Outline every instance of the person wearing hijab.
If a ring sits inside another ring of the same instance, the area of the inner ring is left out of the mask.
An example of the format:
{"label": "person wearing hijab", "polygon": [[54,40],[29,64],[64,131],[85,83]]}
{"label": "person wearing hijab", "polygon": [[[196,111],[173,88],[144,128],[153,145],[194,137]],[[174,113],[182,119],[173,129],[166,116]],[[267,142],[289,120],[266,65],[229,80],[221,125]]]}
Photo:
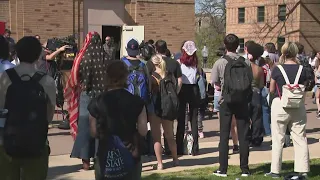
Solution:
{"label": "person wearing hijab", "polygon": [[90,166],[90,158],[94,156],[95,148],[94,144],[95,140],[90,136],[89,121],[89,114],[87,107],[91,99],[97,96],[105,90],[104,83],[104,79],[106,72],[106,61],[104,57],[102,42],[100,36],[97,32],[89,32],[87,35],[83,46],[76,58],[73,65],[70,76],[65,88],[65,97],[69,105],[68,109],[70,116],[71,135],[75,141],[71,155],[71,158],[77,158],[82,159],[83,165],[83,169],[89,170]]}

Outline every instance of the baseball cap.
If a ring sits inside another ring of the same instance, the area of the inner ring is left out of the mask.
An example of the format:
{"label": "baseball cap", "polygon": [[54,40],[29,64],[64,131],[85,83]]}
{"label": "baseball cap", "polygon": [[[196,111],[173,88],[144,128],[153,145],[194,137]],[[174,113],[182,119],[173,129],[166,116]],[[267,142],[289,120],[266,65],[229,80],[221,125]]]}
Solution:
{"label": "baseball cap", "polygon": [[139,43],[137,39],[132,38],[128,40],[126,48],[127,52],[128,55],[132,57],[137,57],[135,56],[139,55]]}
{"label": "baseball cap", "polygon": [[195,43],[192,41],[186,41],[184,44],[182,49],[190,56],[192,56],[197,50]]}

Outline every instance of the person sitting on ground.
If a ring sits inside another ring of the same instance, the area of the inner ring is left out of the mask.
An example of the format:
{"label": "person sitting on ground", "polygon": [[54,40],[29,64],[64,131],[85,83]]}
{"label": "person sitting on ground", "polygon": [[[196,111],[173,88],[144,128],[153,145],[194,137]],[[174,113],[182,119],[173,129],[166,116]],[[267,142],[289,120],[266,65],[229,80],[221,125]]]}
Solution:
{"label": "person sitting on ground", "polygon": [[[105,85],[108,90],[92,100],[88,106],[88,108],[90,115],[90,130],[92,137],[98,138],[99,142],[96,160],[95,163],[95,168],[96,180],[100,180],[108,174],[103,174],[109,170],[105,168],[106,164],[114,161],[119,162],[117,159],[121,157],[123,163],[127,163],[129,158],[133,158],[133,166],[125,172],[121,172],[126,175],[121,180],[140,180],[141,176],[142,168],[140,142],[140,136],[146,136],[148,130],[147,127],[147,117],[145,103],[141,98],[132,94],[126,90],[127,86],[127,78],[129,74],[128,68],[124,62],[116,60],[109,63],[106,69],[106,80]],[[106,144],[110,136],[119,138],[118,143],[123,144],[130,154],[126,156],[122,156],[123,151],[118,154],[118,158],[110,158],[108,148],[109,148]],[[117,163],[113,164],[117,167]]]}
{"label": "person sitting on ground", "polygon": [[[279,178],[281,169],[282,160],[283,146],[285,139],[286,130],[288,129],[293,139],[295,156],[295,166],[294,171],[303,175],[306,176],[310,169],[309,153],[306,132],[306,110],[303,96],[299,101],[295,101],[296,108],[287,108],[286,103],[283,103],[282,98],[284,98],[284,93],[289,90],[284,91],[287,84],[291,84],[292,86],[297,86],[301,87],[306,83],[307,77],[305,69],[301,66],[297,57],[299,50],[296,44],[291,42],[286,42],[281,49],[282,56],[280,58],[279,65],[272,70],[272,77],[270,85],[270,92],[275,97],[271,104],[271,117],[272,139],[272,153],[271,172],[264,175],[273,178]],[[302,88],[299,90],[303,90],[306,88]]]}

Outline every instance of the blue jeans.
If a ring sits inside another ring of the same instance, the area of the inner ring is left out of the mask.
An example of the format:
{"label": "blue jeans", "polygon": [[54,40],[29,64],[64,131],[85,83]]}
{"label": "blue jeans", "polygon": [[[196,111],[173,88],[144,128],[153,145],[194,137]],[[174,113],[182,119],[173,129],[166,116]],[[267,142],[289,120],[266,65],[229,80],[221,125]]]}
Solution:
{"label": "blue jeans", "polygon": [[263,124],[266,137],[267,136],[271,135],[271,124],[270,126],[271,121],[271,117],[270,112],[271,114],[270,108],[269,106],[266,98],[268,94],[268,92],[266,88],[265,87],[262,91],[262,106]]}

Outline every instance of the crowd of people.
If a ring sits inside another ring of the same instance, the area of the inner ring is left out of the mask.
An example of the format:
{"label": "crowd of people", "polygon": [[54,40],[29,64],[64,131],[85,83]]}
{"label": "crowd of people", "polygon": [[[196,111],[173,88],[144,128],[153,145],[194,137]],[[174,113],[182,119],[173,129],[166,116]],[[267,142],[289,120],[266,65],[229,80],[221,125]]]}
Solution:
{"label": "crowd of people", "polygon": [[[272,136],[272,161],[270,171],[264,175],[275,179],[280,177],[283,148],[289,144],[285,142],[292,137],[295,150],[295,171],[298,176],[306,177],[310,170],[306,128],[305,91],[310,88],[314,90],[318,111],[317,116],[320,116],[319,98],[320,94],[318,87],[320,82],[319,53],[310,58],[304,55],[304,48],[300,43],[288,42],[278,51],[273,43],[267,43],[264,47],[253,41],[245,42],[245,56],[238,54],[239,38],[233,34],[229,34],[224,38],[225,54],[214,63],[211,74],[211,82],[207,83],[205,72],[201,67],[197,54],[198,50],[195,42],[189,40],[182,43],[181,52],[174,54],[170,52],[164,40],[140,42],[134,38],[128,39],[126,46],[127,55],[116,60],[115,52],[110,43],[110,37],[106,37],[106,44],[102,43],[101,36],[95,32],[89,32],[86,37],[82,47],[75,57],[70,75],[64,89],[64,95],[69,107],[69,124],[74,142],[71,157],[81,159],[83,169],[91,170],[90,159],[94,159],[95,176],[97,180],[108,179],[141,179],[142,164],[141,157],[146,151],[147,143],[151,142],[153,147],[147,150],[147,155],[153,151],[158,163],[152,167],[157,170],[164,170],[163,154],[172,155],[172,166],[179,166],[179,156],[186,155],[198,156],[200,151],[199,138],[204,138],[202,121],[208,108],[207,85],[214,88],[213,110],[217,112],[220,125],[219,160],[220,166],[212,175],[223,177],[227,177],[230,133],[233,140],[233,153],[240,153],[240,166],[243,178],[251,175],[248,163],[250,146],[261,146],[265,136]],[[15,43],[6,36],[0,36],[0,139],[0,170],[1,180],[44,180],[47,176],[50,147],[47,139],[48,129],[53,118],[56,102],[56,85],[47,63],[60,53],[66,50],[69,46],[62,46],[55,52],[45,51],[46,44],[40,44],[40,35],[23,37],[15,45],[15,63],[10,62],[10,43]],[[207,59],[208,53],[206,46],[202,52]],[[173,122],[177,120],[177,130],[174,130]],[[188,120],[192,125],[189,133]],[[165,148],[161,142],[164,136]]]}

